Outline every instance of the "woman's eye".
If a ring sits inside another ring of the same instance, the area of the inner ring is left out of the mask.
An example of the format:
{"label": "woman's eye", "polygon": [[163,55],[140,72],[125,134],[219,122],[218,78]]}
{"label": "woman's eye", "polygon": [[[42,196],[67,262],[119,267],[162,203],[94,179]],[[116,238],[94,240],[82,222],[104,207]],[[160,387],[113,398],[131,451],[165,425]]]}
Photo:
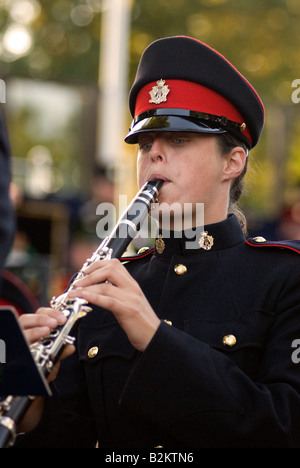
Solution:
{"label": "woman's eye", "polygon": [[177,145],[181,145],[187,142],[187,139],[185,138],[175,138],[174,140],[173,138],[173,143]]}
{"label": "woman's eye", "polygon": [[140,142],[139,145],[139,149],[142,150],[149,151],[151,149],[152,143],[150,142]]}

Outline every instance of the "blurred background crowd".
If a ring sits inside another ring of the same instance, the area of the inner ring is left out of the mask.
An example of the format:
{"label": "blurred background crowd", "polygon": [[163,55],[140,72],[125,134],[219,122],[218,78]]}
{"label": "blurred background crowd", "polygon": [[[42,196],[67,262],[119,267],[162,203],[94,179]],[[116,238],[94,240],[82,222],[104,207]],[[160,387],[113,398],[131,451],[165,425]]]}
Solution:
{"label": "blurred background crowd", "polygon": [[298,96],[294,81],[300,79],[300,0],[14,0],[0,0],[0,78],[5,86],[5,98],[0,105],[5,114],[10,136],[12,156],[12,176],[11,193],[17,217],[17,229],[14,246],[8,257],[6,268],[17,274],[31,289],[42,305],[47,304],[51,296],[60,293],[73,273],[78,270],[100,242],[96,234],[96,208],[100,202],[117,203],[119,194],[127,194],[129,199],[136,193],[135,166],[135,148],[125,146],[123,140],[131,121],[127,105],[127,97],[141,53],[148,44],[158,38],[171,35],[186,35],[198,38],[225,55],[252,83],[262,97],[266,110],[266,124],[260,144],[250,153],[251,161],[244,195],[240,203],[249,221],[249,235],[258,234],[273,239],[300,239],[300,103],[293,97]]}

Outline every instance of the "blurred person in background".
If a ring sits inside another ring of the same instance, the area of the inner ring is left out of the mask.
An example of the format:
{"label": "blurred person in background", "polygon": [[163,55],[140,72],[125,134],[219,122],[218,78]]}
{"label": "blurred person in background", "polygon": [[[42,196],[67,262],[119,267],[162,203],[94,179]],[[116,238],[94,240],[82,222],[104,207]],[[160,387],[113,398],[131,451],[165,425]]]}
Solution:
{"label": "blurred person in background", "polygon": [[11,175],[10,158],[10,148],[9,141],[4,114],[0,107],[0,217],[1,221],[0,226],[0,269],[2,269],[13,242],[15,229],[15,217],[10,194]]}
{"label": "blurred person in background", "polygon": [[6,263],[13,246],[15,238],[16,219],[15,212],[15,205],[16,196],[15,187],[11,181],[11,154],[9,138],[5,117],[3,110],[0,107],[0,267],[1,271],[0,276],[0,306],[8,306],[13,307],[18,316],[24,313],[33,313],[39,305],[39,303],[33,294],[20,278],[9,271],[6,267]]}

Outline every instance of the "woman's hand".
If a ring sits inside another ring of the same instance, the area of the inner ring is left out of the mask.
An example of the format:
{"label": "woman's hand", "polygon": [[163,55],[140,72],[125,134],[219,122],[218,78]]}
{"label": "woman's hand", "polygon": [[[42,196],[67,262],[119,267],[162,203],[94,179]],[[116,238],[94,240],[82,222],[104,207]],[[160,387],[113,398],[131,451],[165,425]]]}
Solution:
{"label": "woman's hand", "polygon": [[[32,344],[45,337],[54,329],[66,322],[66,318],[62,312],[54,309],[42,307],[37,310],[35,314],[24,314],[19,317],[20,324],[29,343]],[[59,360],[54,367],[48,379],[49,382],[55,379],[58,372],[60,361],[73,353],[75,349],[75,347],[71,345],[67,345],[61,355]]]}
{"label": "woman's hand", "polygon": [[69,291],[69,297],[79,297],[85,299],[91,303],[111,311],[127,335],[132,345],[139,351],[144,351],[161,323],[147,300],[138,284],[128,272],[118,259],[112,259],[110,260],[102,260],[93,264],[85,270],[86,276],[79,280],[74,282],[75,289]]}
{"label": "woman's hand", "polygon": [[[36,342],[50,333],[50,331],[65,323],[66,318],[60,311],[49,308],[39,308],[35,314],[24,314],[19,317],[20,324],[29,343],[32,344]],[[18,432],[27,432],[33,430],[39,422],[42,416],[44,405],[44,398],[38,397],[32,404],[18,427]],[[59,370],[60,361],[74,352],[75,346],[67,345],[60,357],[59,361],[55,364],[52,371],[47,380],[50,382],[54,380]]]}
{"label": "woman's hand", "polygon": [[42,307],[43,308],[38,309],[35,314],[24,314],[20,316],[19,321],[29,342],[31,344],[48,335],[52,329],[64,324],[67,318],[59,311],[54,309]]}

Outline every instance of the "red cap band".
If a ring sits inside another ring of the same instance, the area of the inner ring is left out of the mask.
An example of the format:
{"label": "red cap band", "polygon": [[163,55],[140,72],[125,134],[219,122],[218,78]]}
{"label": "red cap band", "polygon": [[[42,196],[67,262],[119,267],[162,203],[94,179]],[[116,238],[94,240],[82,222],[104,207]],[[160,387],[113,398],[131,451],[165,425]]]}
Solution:
{"label": "red cap band", "polygon": [[[135,110],[135,117],[143,112],[154,109],[163,108],[169,108],[183,109],[221,116],[227,117],[228,119],[241,124],[245,123],[245,120],[236,108],[225,98],[216,92],[202,85],[192,82],[181,80],[171,80],[166,79],[164,84],[168,86],[169,91],[166,97],[166,101],[159,104],[150,103],[150,93],[153,87],[157,87],[157,82],[149,83],[140,90],[137,96]],[[242,134],[252,142],[251,135],[247,127]]]}

